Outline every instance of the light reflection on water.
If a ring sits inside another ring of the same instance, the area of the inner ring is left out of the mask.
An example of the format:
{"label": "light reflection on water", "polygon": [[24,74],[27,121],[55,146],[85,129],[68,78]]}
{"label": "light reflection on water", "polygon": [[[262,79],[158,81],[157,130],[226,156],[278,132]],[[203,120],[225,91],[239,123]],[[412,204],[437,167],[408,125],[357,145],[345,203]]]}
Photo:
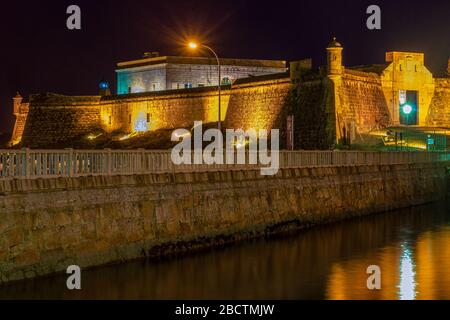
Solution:
{"label": "light reflection on water", "polygon": [[402,251],[400,261],[400,273],[399,296],[400,300],[414,300],[416,297],[416,290],[415,272],[414,258],[412,252],[407,243],[404,243],[400,245]]}
{"label": "light reflection on water", "polygon": [[[72,292],[65,289],[65,275],[16,283],[0,287],[0,298],[82,298],[97,299],[101,298],[118,299],[450,299],[450,203],[442,203],[396,211],[314,228],[289,237],[249,242],[190,256],[156,262],[136,261],[84,271],[82,277],[82,291]],[[378,265],[381,269],[381,290],[369,291],[366,286],[367,277],[366,270],[369,265]]]}

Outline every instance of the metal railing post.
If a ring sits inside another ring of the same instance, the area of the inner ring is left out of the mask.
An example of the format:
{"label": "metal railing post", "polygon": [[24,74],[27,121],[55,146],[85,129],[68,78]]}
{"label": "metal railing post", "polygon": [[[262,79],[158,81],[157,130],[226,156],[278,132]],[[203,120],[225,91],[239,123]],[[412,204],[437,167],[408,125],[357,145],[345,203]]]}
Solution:
{"label": "metal railing post", "polygon": [[107,172],[106,172],[109,177],[112,173],[112,157],[111,150],[112,149],[108,148],[106,149],[105,150],[106,154],[107,166]]}
{"label": "metal railing post", "polygon": [[73,175],[73,167],[72,163],[73,159],[73,148],[66,148],[67,152],[68,151],[67,155],[66,170],[66,174],[68,177],[72,177]]}

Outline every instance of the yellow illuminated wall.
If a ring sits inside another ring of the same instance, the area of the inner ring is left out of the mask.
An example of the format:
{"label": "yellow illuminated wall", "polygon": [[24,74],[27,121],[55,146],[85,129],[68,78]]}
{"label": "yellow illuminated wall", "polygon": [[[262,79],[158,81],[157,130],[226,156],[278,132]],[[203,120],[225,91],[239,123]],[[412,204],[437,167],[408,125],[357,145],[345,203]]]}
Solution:
{"label": "yellow illuminated wall", "polygon": [[435,90],[435,82],[432,74],[424,65],[424,53],[397,52],[388,52],[386,55],[386,61],[391,64],[382,72],[381,79],[382,87],[388,104],[391,117],[392,125],[399,125],[399,94],[400,90],[411,91],[418,91],[418,125],[425,126],[427,122],[430,106]]}
{"label": "yellow illuminated wall", "polygon": [[[210,89],[202,92],[198,92],[179,94],[151,94],[139,97],[130,97],[126,99],[122,98],[101,105],[101,118],[102,128],[108,132],[119,130],[129,133],[138,132],[152,131],[160,129],[171,129],[185,127],[191,127],[194,121],[202,121],[206,123],[218,121],[218,95],[216,90]],[[221,120],[224,121],[227,111],[230,94],[229,90],[223,90],[221,96]]]}
{"label": "yellow illuminated wall", "polygon": [[351,68],[343,68],[341,72],[329,73],[328,77],[333,83],[331,90],[334,94],[333,102],[336,119],[336,139],[338,143],[345,134],[350,136],[351,141],[358,139],[359,135],[387,127],[400,125],[400,91],[417,91],[417,126],[431,126],[450,127],[450,78],[435,78],[425,65],[424,53],[402,52],[393,51],[386,54],[386,65],[373,65]]}

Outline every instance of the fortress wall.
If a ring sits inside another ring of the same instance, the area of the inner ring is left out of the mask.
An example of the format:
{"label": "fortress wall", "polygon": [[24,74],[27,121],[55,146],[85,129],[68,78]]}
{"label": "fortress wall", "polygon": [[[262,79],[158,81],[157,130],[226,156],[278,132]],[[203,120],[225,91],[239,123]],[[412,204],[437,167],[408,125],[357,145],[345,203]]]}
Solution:
{"label": "fortress wall", "polygon": [[343,127],[346,126],[346,131],[350,133],[353,141],[356,138],[358,133],[363,133],[368,132],[373,129],[387,127],[390,122],[390,115],[387,102],[383,92],[380,78],[375,74],[365,73],[346,70],[346,72],[340,82],[337,94],[336,104],[337,124],[341,131],[338,135],[340,138],[343,134]]}
{"label": "fortress wall", "polygon": [[[289,77],[240,80],[231,86],[224,86],[222,92],[222,112],[221,117],[225,127],[237,129],[269,129],[276,128],[280,129],[280,146],[284,148],[286,140],[286,117],[291,113],[295,116],[294,126],[295,148],[308,149],[327,149],[344,136],[344,127],[353,142],[359,138],[359,134],[388,126],[391,122],[388,106],[382,87],[380,78],[376,74],[347,70],[341,78],[332,80],[322,77],[311,78],[292,86]],[[77,147],[83,146],[83,137],[101,130],[108,132],[119,131],[129,133],[143,127],[151,131],[162,129],[191,128],[195,120],[207,123],[216,122],[218,117],[217,89],[213,87],[126,95],[74,97],[51,94],[33,95],[28,104],[22,103],[17,116],[12,142],[22,141],[21,146],[35,148],[63,148],[72,146],[74,139],[78,141]],[[429,126],[450,127],[450,79],[436,79],[436,89],[427,120]]]}
{"label": "fortress wall", "polygon": [[[49,94],[32,96],[29,110],[22,119],[26,119],[22,141],[22,146],[34,148],[59,148],[70,147],[74,139],[79,139],[103,129],[107,132],[118,131],[129,133],[137,130],[143,126],[150,131],[161,129],[192,128],[194,121],[202,121],[206,123],[217,122],[218,116],[218,104],[217,89],[213,87],[204,88],[114,96],[74,97]],[[275,127],[281,129],[285,126],[286,118],[282,116],[291,86],[289,78],[232,86],[223,86],[221,100],[221,119],[231,128],[253,128],[257,129],[266,128],[270,129]],[[17,125],[22,125],[22,121],[18,118]]]}
{"label": "fortress wall", "polygon": [[70,97],[51,94],[31,96],[30,105],[22,140],[22,145],[32,148],[53,148],[70,147],[70,141],[99,129],[100,109],[98,105],[100,98],[95,96],[77,97]]}
{"label": "fortress wall", "polygon": [[214,245],[249,237],[300,228],[332,221],[426,203],[443,198],[447,191],[447,163],[399,165],[372,165],[291,169],[281,169],[276,176],[261,176],[258,171],[242,171],[85,177],[19,180],[5,179],[0,180],[0,283],[64,271],[69,265],[76,264],[82,268],[169,252],[193,250],[206,245]]}
{"label": "fortress wall", "polygon": [[[194,121],[212,122],[216,122],[218,118],[218,101],[217,88],[209,87],[208,88],[168,91],[157,93],[150,93],[105,97],[100,104],[101,116],[101,126],[106,131],[121,130],[125,132],[133,132],[143,124],[147,126],[148,130],[187,128],[192,128]],[[221,119],[224,121],[230,95],[230,86],[224,86],[222,91],[221,100]],[[147,124],[147,113],[151,121]],[[111,121],[108,120],[111,115]]]}
{"label": "fortress wall", "polygon": [[[232,93],[230,97],[228,109],[225,122],[225,127],[229,128],[246,130],[251,129],[259,130],[260,129],[280,129],[280,135],[285,132],[289,98],[292,87],[291,82],[289,78],[281,78],[283,79],[265,81],[246,84],[241,84],[233,87]],[[280,137],[281,142],[286,140]]]}
{"label": "fortress wall", "polygon": [[321,78],[314,80],[298,84],[295,88],[292,99],[294,119],[294,129],[295,147],[307,150],[314,149],[328,149],[333,142],[335,133],[334,116],[332,82],[325,78]]}
{"label": "fortress wall", "polygon": [[446,127],[450,127],[450,79],[435,79],[435,92],[431,102],[431,104],[427,118],[427,126]]}

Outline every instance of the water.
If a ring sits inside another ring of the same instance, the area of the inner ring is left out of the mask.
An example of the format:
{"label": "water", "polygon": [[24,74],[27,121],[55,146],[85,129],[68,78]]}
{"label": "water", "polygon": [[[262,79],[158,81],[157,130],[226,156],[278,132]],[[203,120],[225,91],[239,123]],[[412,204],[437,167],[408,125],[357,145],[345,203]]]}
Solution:
{"label": "water", "polygon": [[[94,299],[104,298],[113,299],[450,299],[450,202],[423,206],[355,219],[313,228],[288,237],[256,240],[206,252],[157,262],[142,260],[82,271],[82,291],[68,291],[65,286],[66,276],[62,275],[26,281],[0,286],[0,298],[37,298]],[[369,291],[366,286],[367,275],[366,270],[369,265],[378,265],[381,269],[382,289],[378,291]]]}

